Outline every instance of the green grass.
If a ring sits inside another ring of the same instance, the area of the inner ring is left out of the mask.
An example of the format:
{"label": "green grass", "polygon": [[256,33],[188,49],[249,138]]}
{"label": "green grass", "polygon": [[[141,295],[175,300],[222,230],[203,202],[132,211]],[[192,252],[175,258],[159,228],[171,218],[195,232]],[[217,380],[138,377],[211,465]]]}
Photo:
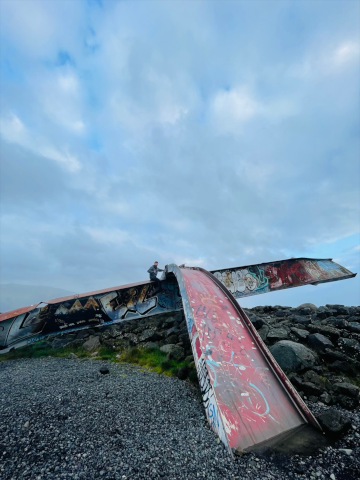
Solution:
{"label": "green grass", "polygon": [[120,351],[104,346],[99,347],[96,351],[95,357],[93,352],[88,352],[82,347],[66,347],[55,349],[48,345],[46,341],[42,340],[31,345],[12,350],[4,354],[0,354],[0,361],[13,360],[23,358],[62,357],[67,357],[72,353],[81,358],[91,358],[97,360],[106,360],[119,363],[129,363],[138,365],[156,372],[160,374],[164,374],[168,376],[176,376],[179,369],[183,367],[188,370],[188,377],[192,382],[197,383],[197,377],[195,368],[189,367],[189,363],[183,361],[179,362],[167,359],[167,354],[161,351],[157,348],[152,349],[137,347],[133,347]]}
{"label": "green grass", "polygon": [[67,357],[71,353],[75,353],[79,357],[84,357],[88,356],[86,351],[82,347],[76,348],[71,348],[67,347],[56,349],[54,349],[46,343],[47,342],[43,340],[30,345],[11,350],[10,352],[4,354],[0,354],[0,361],[11,360],[23,358],[40,358],[49,356],[56,357]]}

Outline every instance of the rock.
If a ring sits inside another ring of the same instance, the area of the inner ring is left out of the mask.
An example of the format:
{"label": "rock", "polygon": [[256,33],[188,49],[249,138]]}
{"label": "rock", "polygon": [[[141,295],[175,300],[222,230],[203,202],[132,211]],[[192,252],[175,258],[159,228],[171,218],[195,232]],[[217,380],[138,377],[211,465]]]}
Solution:
{"label": "rock", "polygon": [[310,346],[311,347],[315,350],[318,351],[322,351],[326,349],[324,348],[334,347],[333,343],[326,337],[323,335],[319,333],[314,333],[316,334],[310,334],[308,337],[307,341]]}
{"label": "rock", "polygon": [[165,339],[166,344],[175,344],[179,343],[179,336],[175,334],[173,334],[171,335]]}
{"label": "rock", "polygon": [[274,341],[278,340],[287,339],[288,335],[288,329],[287,329],[284,327],[278,327],[276,328],[270,328],[270,329],[267,335],[267,339],[270,341]]}
{"label": "rock", "polygon": [[299,310],[304,309],[304,308],[309,309],[313,312],[316,312],[318,309],[319,308],[315,305],[311,303],[303,303],[305,304],[301,304],[298,308]]}
{"label": "rock", "polygon": [[349,325],[349,329],[351,332],[360,333],[360,323],[358,322],[351,322],[347,325]]}
{"label": "rock", "polygon": [[310,349],[303,345],[289,340],[281,340],[271,347],[270,346],[270,351],[282,369],[286,372],[299,372],[316,364],[317,359],[314,353]]}
{"label": "rock", "polygon": [[141,335],[139,337],[139,341],[142,342],[146,342],[159,340],[161,337],[157,331],[155,329],[151,328],[152,329],[147,329],[143,331]]}
{"label": "rock", "polygon": [[333,439],[338,439],[342,437],[351,427],[351,423],[350,419],[343,414],[337,410],[333,408],[329,408],[327,411],[317,416],[317,421],[318,419],[320,425],[323,429],[326,434]]}
{"label": "rock", "polygon": [[323,389],[311,382],[302,382],[301,387],[303,392],[307,395],[312,395],[317,397],[321,395],[323,393]]}
{"label": "rock", "polygon": [[155,349],[159,348],[159,344],[156,342],[148,342],[144,344],[141,346],[145,349]]}
{"label": "rock", "polygon": [[161,347],[160,346],[160,350],[168,354],[169,358],[169,359],[173,359],[177,361],[179,361],[184,358],[185,354],[184,350],[181,346],[172,344],[168,344]]}
{"label": "rock", "polygon": [[360,360],[360,344],[357,340],[349,338],[340,338],[338,342],[338,346],[339,346],[341,350],[345,351],[346,354],[351,356],[355,354],[358,360],[359,358]]}
{"label": "rock", "polygon": [[261,329],[264,325],[267,325],[267,322],[263,319],[257,316],[254,316],[250,318],[250,319],[253,325],[257,330]]}
{"label": "rock", "polygon": [[301,340],[306,340],[309,335],[309,331],[302,329],[294,327],[291,327],[291,332],[293,332],[298,339]]}
{"label": "rock", "polygon": [[323,325],[310,325],[309,324],[308,329],[311,333],[318,333],[324,335],[324,336],[329,338],[332,342],[336,342],[339,338],[341,336],[341,332],[337,329],[329,326]]}
{"label": "rock", "polygon": [[359,388],[352,384],[347,382],[339,382],[334,384],[333,385],[333,389],[335,392],[343,394],[347,396],[358,398],[359,396]]}
{"label": "rock", "polygon": [[293,315],[291,318],[291,321],[294,323],[300,324],[301,325],[306,326],[311,324],[311,318],[309,318],[297,315]]}
{"label": "rock", "polygon": [[266,342],[268,333],[270,329],[268,325],[264,325],[263,327],[258,330],[258,333],[261,338],[264,342]]}
{"label": "rock", "polygon": [[90,336],[88,340],[83,344],[83,348],[87,351],[92,351],[96,349],[101,345],[100,341],[99,336],[98,336],[92,335],[94,336]]}
{"label": "rock", "polygon": [[102,366],[99,370],[100,373],[104,375],[104,374],[108,374],[110,373],[109,368],[103,366],[103,368]]}
{"label": "rock", "polygon": [[187,378],[188,374],[188,368],[186,367],[182,367],[178,369],[177,373],[177,377],[181,380],[185,380]]}
{"label": "rock", "polygon": [[343,329],[347,327],[348,326],[348,322],[345,319],[336,317],[328,317],[326,321],[329,326],[332,327]]}
{"label": "rock", "polygon": [[352,362],[345,361],[341,360],[337,360],[332,363],[328,364],[328,369],[331,371],[341,373],[346,373],[350,375],[355,375],[357,374],[357,370],[352,364]]}

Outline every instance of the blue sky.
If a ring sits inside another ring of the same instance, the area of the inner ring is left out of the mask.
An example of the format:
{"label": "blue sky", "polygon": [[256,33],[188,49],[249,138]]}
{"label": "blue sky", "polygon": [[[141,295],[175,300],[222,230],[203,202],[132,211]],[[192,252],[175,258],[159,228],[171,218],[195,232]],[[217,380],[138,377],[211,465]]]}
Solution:
{"label": "blue sky", "polygon": [[[1,285],[39,286],[37,301],[43,300],[41,286],[50,286],[78,293],[147,279],[146,269],[155,261],[200,266],[210,270],[302,256],[333,259],[355,272],[360,272],[360,96],[360,3],[356,1],[298,1],[294,0],[212,1],[0,0],[0,42],[1,224],[0,263]],[[241,305],[276,304],[297,306],[302,303],[360,305],[360,279],[350,280],[243,299]],[[0,312],[9,306],[0,296]]]}

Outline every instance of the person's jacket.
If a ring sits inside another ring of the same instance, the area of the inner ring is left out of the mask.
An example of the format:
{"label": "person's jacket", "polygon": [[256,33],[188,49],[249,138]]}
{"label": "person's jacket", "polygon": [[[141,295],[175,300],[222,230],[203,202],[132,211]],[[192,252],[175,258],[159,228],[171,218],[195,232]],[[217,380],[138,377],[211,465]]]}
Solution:
{"label": "person's jacket", "polygon": [[150,276],[150,280],[153,280],[157,278],[157,273],[163,271],[165,271],[164,270],[154,266],[153,264],[148,270],[147,272],[148,272]]}

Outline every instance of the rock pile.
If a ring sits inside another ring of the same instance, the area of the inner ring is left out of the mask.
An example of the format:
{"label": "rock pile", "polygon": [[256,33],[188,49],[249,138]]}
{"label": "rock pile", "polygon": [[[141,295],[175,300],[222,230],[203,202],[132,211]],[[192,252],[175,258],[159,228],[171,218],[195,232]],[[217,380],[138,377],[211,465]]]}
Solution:
{"label": "rock pile", "polygon": [[[260,336],[302,397],[312,402],[320,402],[326,405],[339,405],[348,410],[354,410],[359,404],[360,358],[360,307],[346,307],[342,305],[327,305],[318,308],[310,303],[296,308],[277,306],[261,306],[245,310]],[[186,359],[190,365],[193,358],[183,312],[175,312],[174,314],[135,319],[117,324],[63,334],[48,340],[54,349],[68,345],[82,346],[89,351],[94,351],[102,345],[118,351],[133,347],[158,348],[167,354],[169,359],[180,361]],[[189,370],[180,369],[178,378],[186,378]]]}
{"label": "rock pile", "polygon": [[278,306],[266,306],[256,307],[246,312],[261,337],[280,366],[288,376],[294,386],[303,398],[308,399],[313,402],[321,402],[327,405],[333,405],[337,404],[349,410],[356,408],[359,404],[359,388],[355,385],[360,383],[360,307],[347,307],[340,305],[327,305],[318,308],[311,304],[304,304],[297,308],[293,308]]}

